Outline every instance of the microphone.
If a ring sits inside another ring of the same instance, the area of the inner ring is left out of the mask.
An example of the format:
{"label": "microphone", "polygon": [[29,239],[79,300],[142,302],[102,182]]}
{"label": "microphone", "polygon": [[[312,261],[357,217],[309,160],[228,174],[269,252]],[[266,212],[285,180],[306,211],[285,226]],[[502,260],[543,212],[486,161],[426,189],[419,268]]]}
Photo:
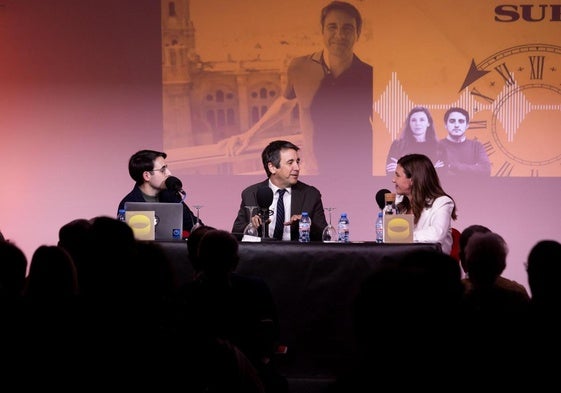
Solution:
{"label": "microphone", "polygon": [[257,191],[256,197],[258,205],[260,209],[260,213],[262,224],[262,239],[268,238],[268,218],[272,213],[269,208],[273,201],[273,192],[271,188],[267,187],[260,187]]}
{"label": "microphone", "polygon": [[174,176],[168,176],[165,181],[165,185],[167,189],[178,194],[182,199],[182,202],[186,197],[186,193],[183,189],[183,187],[182,183],[180,179]]}
{"label": "microphone", "polygon": [[271,188],[267,187],[260,187],[257,191],[256,197],[258,206],[262,211],[266,210],[267,212],[267,217],[269,208],[273,201],[273,192]]}
{"label": "microphone", "polygon": [[375,195],[376,202],[380,209],[383,210],[386,204],[385,199],[385,194],[387,193],[391,193],[391,191],[387,189],[381,189],[376,193],[376,197]]}

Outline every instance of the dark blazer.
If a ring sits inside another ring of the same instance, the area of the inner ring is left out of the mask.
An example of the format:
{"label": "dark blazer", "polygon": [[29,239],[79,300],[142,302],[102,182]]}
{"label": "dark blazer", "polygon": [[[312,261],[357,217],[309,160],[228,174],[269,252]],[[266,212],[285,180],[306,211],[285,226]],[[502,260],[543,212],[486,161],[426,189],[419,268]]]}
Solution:
{"label": "dark blazer", "polygon": [[[320,191],[316,188],[299,181],[291,188],[291,215],[300,215],[303,211],[307,211],[311,218],[312,223],[310,235],[312,241],[321,241],[323,230],[327,224]],[[247,209],[244,206],[258,206],[257,201],[257,190],[262,187],[268,187],[268,180],[251,185],[242,191],[240,208],[232,228],[232,234],[241,239],[244,229],[249,222]],[[293,222],[291,226],[291,240],[296,241],[299,237],[298,222]]]}

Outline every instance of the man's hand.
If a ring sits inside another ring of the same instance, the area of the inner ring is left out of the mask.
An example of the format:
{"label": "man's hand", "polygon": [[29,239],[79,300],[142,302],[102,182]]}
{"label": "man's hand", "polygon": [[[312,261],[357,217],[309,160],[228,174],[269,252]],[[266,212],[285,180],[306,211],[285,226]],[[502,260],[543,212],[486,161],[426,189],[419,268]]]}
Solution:
{"label": "man's hand", "polygon": [[[256,227],[258,228],[261,227],[262,223],[262,219],[260,215],[258,214],[256,215],[254,215],[251,219],[252,224]],[[272,221],[269,219],[267,219],[266,223],[270,223]]]}
{"label": "man's hand", "polygon": [[251,139],[247,132],[242,134],[232,136],[228,138],[222,140],[218,142],[218,146],[224,150],[228,156],[234,156],[238,155],[247,149],[247,148]]}
{"label": "man's hand", "polygon": [[387,163],[386,170],[388,172],[395,172],[397,165],[397,161],[399,160],[391,156],[390,160],[392,161],[388,164]]}
{"label": "man's hand", "polygon": [[434,165],[435,168],[441,168],[445,166],[444,162],[442,160],[438,160]]}

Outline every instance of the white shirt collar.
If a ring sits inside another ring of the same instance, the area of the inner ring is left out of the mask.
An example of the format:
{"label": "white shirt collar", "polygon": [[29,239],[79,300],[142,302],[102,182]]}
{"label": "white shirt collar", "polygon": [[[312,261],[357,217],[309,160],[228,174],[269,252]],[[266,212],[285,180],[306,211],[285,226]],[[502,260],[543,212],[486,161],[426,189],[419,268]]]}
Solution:
{"label": "white shirt collar", "polygon": [[[273,195],[275,195],[277,194],[277,190],[281,189],[280,188],[276,186],[269,180],[269,186],[273,191]],[[291,192],[291,187],[286,187],[285,189],[288,193],[289,195]]]}

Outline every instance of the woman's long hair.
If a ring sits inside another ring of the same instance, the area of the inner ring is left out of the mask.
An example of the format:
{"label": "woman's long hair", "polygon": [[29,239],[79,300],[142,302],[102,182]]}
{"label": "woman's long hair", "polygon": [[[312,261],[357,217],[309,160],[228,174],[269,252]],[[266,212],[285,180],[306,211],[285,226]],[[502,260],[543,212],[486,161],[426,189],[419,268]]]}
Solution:
{"label": "woman's long hair", "polygon": [[[407,178],[411,179],[413,183],[411,192],[413,201],[411,201],[405,195],[402,201],[397,205],[399,212],[405,212],[410,209],[414,215],[414,222],[417,223],[424,208],[431,207],[435,199],[441,196],[447,196],[453,200],[453,198],[444,191],[440,183],[439,178],[432,162],[428,157],[422,154],[410,154],[402,156],[396,163],[402,167]],[[455,201],[451,216],[454,221],[457,217],[456,212]]]}
{"label": "woman's long hair", "polygon": [[423,107],[414,107],[408,114],[403,128],[398,139],[402,141],[407,145],[417,143],[410,126],[410,120],[413,115],[419,112],[423,112],[427,117],[428,121],[430,125],[427,127],[425,137],[425,142],[430,144],[436,146],[438,141],[435,130],[434,123],[432,116],[427,108]]}

